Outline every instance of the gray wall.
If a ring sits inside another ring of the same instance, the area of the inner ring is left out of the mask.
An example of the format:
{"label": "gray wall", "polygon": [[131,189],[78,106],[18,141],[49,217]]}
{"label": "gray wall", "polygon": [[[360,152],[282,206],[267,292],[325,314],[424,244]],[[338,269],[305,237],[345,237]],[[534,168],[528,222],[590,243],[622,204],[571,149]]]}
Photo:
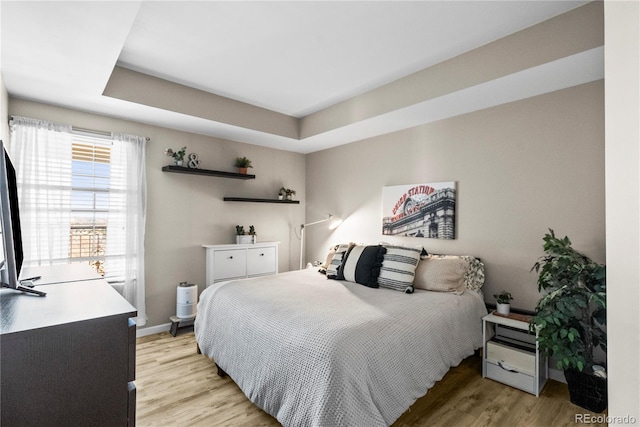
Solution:
{"label": "gray wall", "polygon": [[[147,171],[148,197],[145,247],[146,251],[146,299],[148,319],[146,327],[168,323],[176,308],[176,285],[182,281],[199,284],[203,291],[205,280],[205,252],[201,244],[235,243],[235,224],[255,225],[260,241],[280,241],[279,271],[297,270],[299,259],[299,243],[294,232],[294,226],[304,222],[304,201],[299,205],[288,205],[223,202],[223,196],[276,198],[278,189],[283,185],[297,190],[296,198],[305,201],[305,155],[219,139],[132,122],[11,98],[9,105],[9,114],[43,119],[96,130],[122,132],[151,137],[147,147]],[[254,163],[250,173],[257,175],[255,180],[240,180],[167,173],[161,171],[162,166],[169,164],[171,159],[163,153],[166,148],[178,149],[187,145],[187,153],[198,152],[202,168],[235,172],[233,165],[236,156],[248,156]]]}
{"label": "gray wall", "polygon": [[[408,245],[422,244],[430,252],[448,254],[471,254],[482,258],[486,265],[485,300],[494,302],[492,295],[504,289],[513,293],[513,307],[533,309],[539,298],[535,274],[529,270],[542,253],[542,237],[549,227],[561,236],[568,235],[576,248],[600,262],[605,262],[604,102],[603,80],[469,114],[307,155],[307,220],[312,221],[329,212],[342,217],[345,221],[334,233],[321,226],[309,228],[306,236],[307,260],[324,260],[330,244],[343,241],[374,243],[391,240]],[[393,185],[436,182],[457,181],[457,240],[448,240],[381,236],[382,187]]]}

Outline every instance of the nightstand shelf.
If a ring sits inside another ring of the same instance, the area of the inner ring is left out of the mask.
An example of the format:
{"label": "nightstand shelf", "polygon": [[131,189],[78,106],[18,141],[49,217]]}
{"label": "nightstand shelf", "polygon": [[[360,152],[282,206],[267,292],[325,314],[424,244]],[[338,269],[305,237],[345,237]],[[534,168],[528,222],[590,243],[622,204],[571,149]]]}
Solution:
{"label": "nightstand shelf", "polygon": [[483,318],[483,350],[482,361],[483,377],[495,380],[538,396],[547,380],[548,376],[548,368],[546,356],[540,352],[537,340],[537,335],[529,332],[530,317],[516,314],[505,316],[492,313]]}

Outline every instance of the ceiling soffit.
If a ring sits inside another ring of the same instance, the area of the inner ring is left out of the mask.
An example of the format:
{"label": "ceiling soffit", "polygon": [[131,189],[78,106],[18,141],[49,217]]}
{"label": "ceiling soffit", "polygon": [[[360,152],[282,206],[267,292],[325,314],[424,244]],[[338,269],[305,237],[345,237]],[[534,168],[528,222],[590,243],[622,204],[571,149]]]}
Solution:
{"label": "ceiling soffit", "polygon": [[195,118],[202,133],[304,153],[414,126],[576,85],[603,78],[603,22],[602,5],[595,2],[566,13],[370,91],[301,118],[294,117],[120,67],[115,68],[104,91],[103,95],[159,110],[170,111]]}

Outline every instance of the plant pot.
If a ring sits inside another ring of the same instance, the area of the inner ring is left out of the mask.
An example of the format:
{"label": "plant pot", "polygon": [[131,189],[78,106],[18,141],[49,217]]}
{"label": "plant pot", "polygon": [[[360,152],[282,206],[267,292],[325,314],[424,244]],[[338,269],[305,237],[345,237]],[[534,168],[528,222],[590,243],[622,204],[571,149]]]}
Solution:
{"label": "plant pot", "polygon": [[497,303],[497,310],[498,314],[507,315],[511,314],[510,313],[510,304]]}
{"label": "plant pot", "polygon": [[584,372],[571,369],[566,369],[564,373],[568,385],[570,396],[570,401],[574,404],[593,412],[600,413],[606,409],[608,404],[607,387],[607,379]]}
{"label": "plant pot", "polygon": [[284,196],[282,195],[278,195],[278,200],[283,200],[284,198]]}
{"label": "plant pot", "polygon": [[248,168],[238,168],[239,173],[242,174],[247,174]]}
{"label": "plant pot", "polygon": [[177,166],[183,166],[183,162],[184,164],[183,160],[174,160],[174,164]]}
{"label": "plant pot", "polygon": [[236,238],[236,243],[239,244],[250,244],[255,243],[255,236],[251,235],[237,235]]}

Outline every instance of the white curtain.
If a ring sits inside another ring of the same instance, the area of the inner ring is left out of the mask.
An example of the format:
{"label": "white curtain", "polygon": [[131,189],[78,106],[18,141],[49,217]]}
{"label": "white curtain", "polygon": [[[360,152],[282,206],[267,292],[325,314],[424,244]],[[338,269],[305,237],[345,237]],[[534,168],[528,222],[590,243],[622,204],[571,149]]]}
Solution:
{"label": "white curtain", "polygon": [[18,175],[18,189],[24,256],[24,266],[45,265],[67,263],[69,255],[69,234],[70,224],[72,147],[71,126],[51,123],[45,121],[21,117],[13,117],[11,124],[11,137],[8,149]]}
{"label": "white curtain", "polygon": [[[121,277],[108,277],[110,272],[106,272],[105,278],[124,283],[123,295],[138,311],[136,322],[138,326],[143,326],[146,322],[145,293],[144,249],[146,211],[146,172],[145,163],[146,139],[142,137],[113,133],[112,137],[113,143],[111,151],[111,170],[109,196],[109,211],[107,225],[107,231],[106,253],[107,265],[111,264],[109,270],[118,271]],[[123,230],[125,238],[121,239],[122,233],[113,233],[108,230]]]}
{"label": "white curtain", "polygon": [[[72,224],[73,190],[73,142],[83,138],[75,134],[71,126],[58,124],[22,117],[13,117],[11,124],[11,139],[7,147],[17,172],[21,223],[25,266],[63,264],[73,261],[70,251],[70,232]],[[121,134],[112,134],[111,139],[102,137],[100,143],[110,145],[108,206],[105,254],[105,278],[138,310],[137,325],[142,327],[146,322],[144,258],[144,243],[146,204],[145,138]]]}

